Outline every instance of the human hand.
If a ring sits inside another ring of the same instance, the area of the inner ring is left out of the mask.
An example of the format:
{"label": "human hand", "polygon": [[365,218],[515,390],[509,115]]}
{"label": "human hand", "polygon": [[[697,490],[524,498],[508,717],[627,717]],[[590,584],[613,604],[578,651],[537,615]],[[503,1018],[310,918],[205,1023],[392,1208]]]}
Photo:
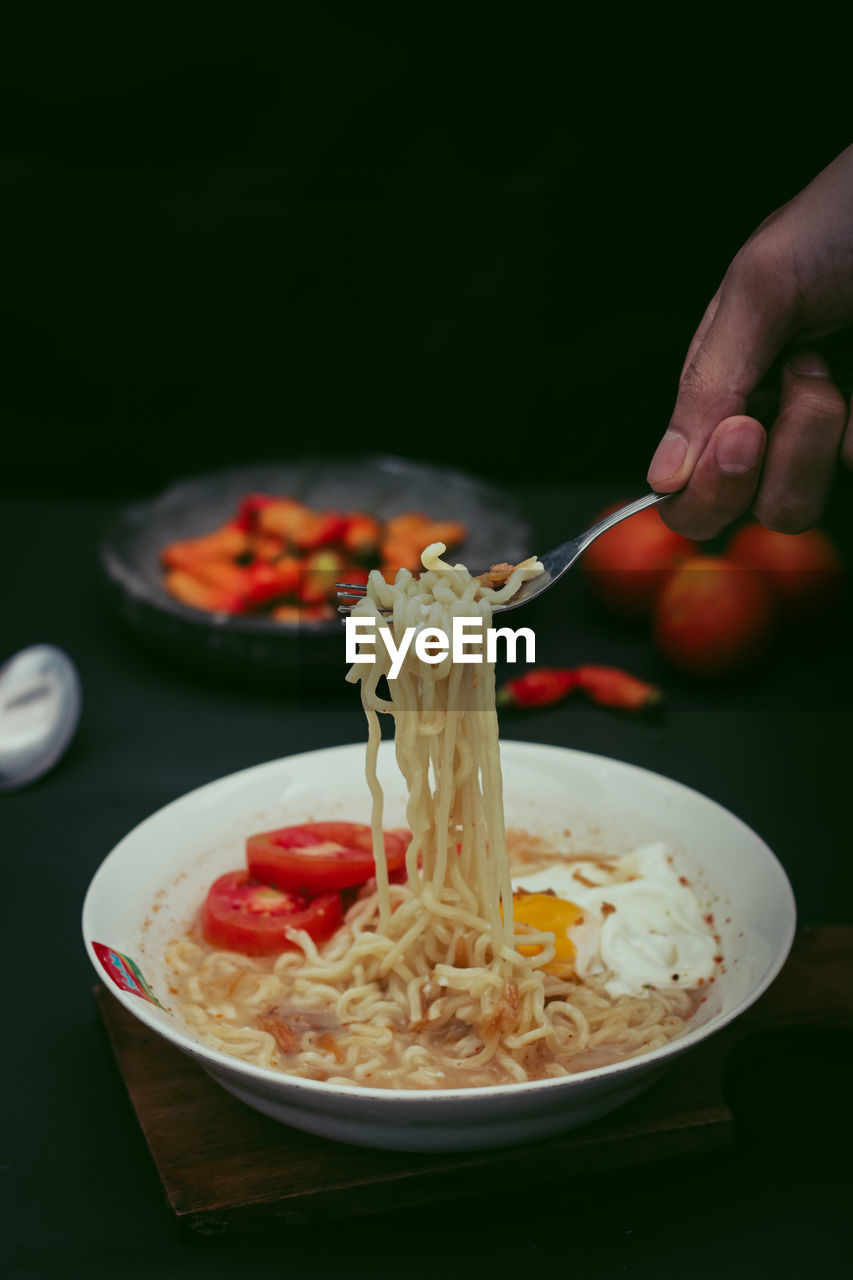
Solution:
{"label": "human hand", "polygon": [[[751,507],[756,519],[771,529],[794,534],[819,520],[838,461],[853,469],[853,417],[817,344],[853,321],[853,146],[849,147],[794,198],[764,221],[734,258],[689,347],[670,424],[655,453],[647,476],[651,487],[663,492],[685,490],[660,508],[670,527],[694,539],[711,538]],[[785,359],[776,419],[766,427],[747,411],[747,402],[779,358]]]}

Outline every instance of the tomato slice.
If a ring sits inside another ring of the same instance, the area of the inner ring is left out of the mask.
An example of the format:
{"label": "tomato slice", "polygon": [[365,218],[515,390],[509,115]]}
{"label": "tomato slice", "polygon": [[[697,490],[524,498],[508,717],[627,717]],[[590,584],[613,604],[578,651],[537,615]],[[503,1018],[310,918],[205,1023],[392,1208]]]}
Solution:
{"label": "tomato slice", "polygon": [[260,882],[244,870],[224,874],[211,886],[202,909],[202,930],[205,940],[213,946],[254,956],[276,953],[297,946],[287,934],[293,929],[305,930],[315,941],[323,941],[338,928],[342,919],[340,895],[335,892],[313,897],[303,893],[285,892]]}
{"label": "tomato slice", "polygon": [[[343,822],[313,822],[253,835],[247,840],[247,863],[251,876],[287,891],[303,891],[311,894],[326,893],[362,884],[375,875],[371,829],[366,825]],[[389,873],[393,875],[405,866],[408,833],[386,831],[384,835],[386,857]]]}

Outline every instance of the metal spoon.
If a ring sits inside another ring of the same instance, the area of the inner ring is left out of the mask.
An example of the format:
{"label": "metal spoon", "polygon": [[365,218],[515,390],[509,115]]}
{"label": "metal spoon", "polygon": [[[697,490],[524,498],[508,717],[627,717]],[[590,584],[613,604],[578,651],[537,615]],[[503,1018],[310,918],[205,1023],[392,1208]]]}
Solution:
{"label": "metal spoon", "polygon": [[0,790],[14,790],[40,777],[56,764],[70,743],[78,725],[82,703],[80,678],[72,661],[63,651],[53,645],[43,644],[23,649],[0,668]]}

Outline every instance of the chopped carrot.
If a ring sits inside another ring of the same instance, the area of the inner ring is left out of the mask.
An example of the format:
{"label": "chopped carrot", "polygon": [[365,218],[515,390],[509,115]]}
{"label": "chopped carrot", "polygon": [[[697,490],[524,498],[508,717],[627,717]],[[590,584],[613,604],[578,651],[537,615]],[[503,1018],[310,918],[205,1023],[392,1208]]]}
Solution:
{"label": "chopped carrot", "polygon": [[200,580],[186,570],[174,570],[166,575],[165,584],[167,591],[180,602],[194,608],[217,613],[233,613],[239,611],[239,606],[233,597]]}
{"label": "chopped carrot", "polygon": [[371,516],[361,513],[356,513],[347,517],[346,527],[341,537],[342,546],[351,554],[358,559],[366,559],[375,555],[378,547],[380,537],[381,527],[378,520]]}
{"label": "chopped carrot", "polygon": [[232,524],[227,524],[207,535],[195,539],[173,542],[166,547],[161,554],[162,563],[171,568],[190,568],[201,558],[236,557],[245,553],[250,547],[250,540],[247,533]]}
{"label": "chopped carrot", "polygon": [[288,541],[293,541],[295,533],[300,527],[307,516],[313,514],[305,505],[291,498],[279,498],[263,506],[257,513],[257,527],[260,532],[277,536]]}

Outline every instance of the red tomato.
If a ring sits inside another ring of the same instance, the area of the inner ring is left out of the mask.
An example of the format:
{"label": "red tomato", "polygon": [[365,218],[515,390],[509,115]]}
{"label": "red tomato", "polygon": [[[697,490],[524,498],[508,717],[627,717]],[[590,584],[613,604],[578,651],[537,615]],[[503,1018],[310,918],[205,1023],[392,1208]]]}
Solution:
{"label": "red tomato", "polygon": [[727,553],[730,558],[748,568],[760,571],[778,602],[788,613],[806,613],[827,603],[836,593],[841,583],[842,561],[836,547],[822,531],[816,528],[792,535],[772,531],[756,523],[746,525],[736,532],[729,545]]}
{"label": "red tomato", "polygon": [[202,909],[202,933],[207,942],[214,946],[255,956],[277,953],[296,945],[287,935],[293,929],[305,930],[315,941],[325,940],[339,927],[342,917],[340,897],[336,892],[314,897],[299,893],[284,892],[253,879],[248,872],[239,871],[224,874],[211,886]]}
{"label": "red tomato", "polygon": [[655,613],[655,638],[660,649],[673,665],[691,674],[706,676],[724,675],[746,666],[764,650],[772,632],[774,615],[772,599],[761,574],[748,572],[724,558],[695,556],[675,570],[663,587],[657,601]]}
{"label": "red tomato", "polygon": [[[285,890],[303,890],[309,893],[326,893],[364,883],[376,874],[370,826],[343,822],[314,822],[254,835],[247,840],[247,863],[251,875]],[[398,832],[384,832],[386,857],[389,873],[394,873],[404,866],[408,841]]]}
{"label": "red tomato", "polygon": [[[619,523],[595,540],[581,557],[580,563],[588,583],[595,594],[608,608],[624,617],[641,618],[651,616],[657,595],[673,569],[697,550],[694,543],[667,528],[656,508],[647,508]],[[601,519],[622,505],[618,503],[610,506],[596,518]]]}

